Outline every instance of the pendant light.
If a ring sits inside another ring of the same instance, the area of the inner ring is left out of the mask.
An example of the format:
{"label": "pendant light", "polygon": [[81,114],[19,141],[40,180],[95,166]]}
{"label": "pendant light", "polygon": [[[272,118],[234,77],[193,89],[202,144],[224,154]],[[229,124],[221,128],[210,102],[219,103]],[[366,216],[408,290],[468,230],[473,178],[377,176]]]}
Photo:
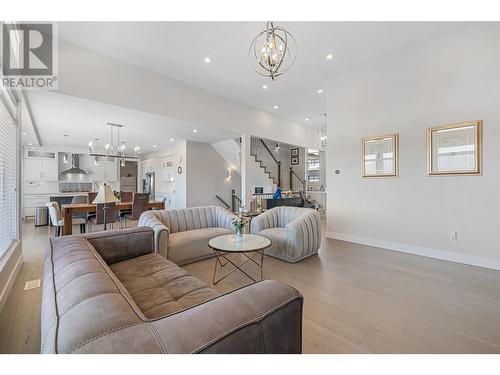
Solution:
{"label": "pendant light", "polygon": [[65,139],[65,152],[63,158],[63,163],[65,164],[69,164],[69,160],[68,153],[67,143],[68,135],[66,134],[64,135]]}

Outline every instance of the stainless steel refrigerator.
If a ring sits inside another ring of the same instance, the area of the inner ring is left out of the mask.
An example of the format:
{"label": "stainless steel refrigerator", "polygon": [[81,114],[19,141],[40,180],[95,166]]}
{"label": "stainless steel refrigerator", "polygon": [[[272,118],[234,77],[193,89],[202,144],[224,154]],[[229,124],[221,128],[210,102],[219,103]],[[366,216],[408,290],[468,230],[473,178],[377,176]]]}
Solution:
{"label": "stainless steel refrigerator", "polygon": [[146,177],[143,181],[143,192],[151,194],[150,195],[150,199],[154,200],[155,198],[155,173],[146,173]]}

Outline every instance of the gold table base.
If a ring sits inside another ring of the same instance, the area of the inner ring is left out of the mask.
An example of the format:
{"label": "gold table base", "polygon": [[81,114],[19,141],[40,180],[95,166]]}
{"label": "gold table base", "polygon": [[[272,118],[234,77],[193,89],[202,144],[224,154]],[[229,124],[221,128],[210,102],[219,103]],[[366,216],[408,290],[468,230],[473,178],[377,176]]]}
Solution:
{"label": "gold table base", "polygon": [[[248,256],[247,252],[238,252],[224,251],[213,249],[216,259],[213,277],[213,285],[218,283],[227,277],[235,271],[238,270],[248,277],[254,282],[258,281],[248,273],[242,269],[242,266],[248,262],[252,262],[258,266],[260,270],[260,280],[264,279],[263,278],[263,269],[264,253],[264,249],[259,250],[247,251],[254,254]],[[234,268],[229,272],[223,276],[216,280],[217,272],[218,267],[222,273],[224,267],[230,263]],[[239,257],[242,253],[246,258],[243,263],[239,264],[235,263],[235,258]],[[260,258],[260,262],[256,261],[255,258]],[[233,252],[233,257],[229,256]]]}

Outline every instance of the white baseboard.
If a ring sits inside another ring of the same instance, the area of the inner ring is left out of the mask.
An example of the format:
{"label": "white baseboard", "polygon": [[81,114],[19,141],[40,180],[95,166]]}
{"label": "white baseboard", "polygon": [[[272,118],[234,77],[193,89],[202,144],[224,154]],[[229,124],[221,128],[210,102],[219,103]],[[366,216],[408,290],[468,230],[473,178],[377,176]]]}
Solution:
{"label": "white baseboard", "polygon": [[[0,288],[4,288],[0,292],[0,313],[1,313],[7,299],[22,265],[23,261],[23,257],[21,252],[18,258],[12,269],[5,285],[0,285]],[[16,245],[20,248],[20,241]],[[7,272],[9,271],[4,269],[3,271]],[[14,250],[12,253],[16,252]]]}
{"label": "white baseboard", "polygon": [[357,236],[355,235],[326,231],[326,237],[328,238],[346,241],[370,246],[422,256],[459,263],[497,270],[500,270],[500,260],[497,260],[469,255],[461,253],[457,253],[444,250],[422,247],[414,245],[393,242]]}

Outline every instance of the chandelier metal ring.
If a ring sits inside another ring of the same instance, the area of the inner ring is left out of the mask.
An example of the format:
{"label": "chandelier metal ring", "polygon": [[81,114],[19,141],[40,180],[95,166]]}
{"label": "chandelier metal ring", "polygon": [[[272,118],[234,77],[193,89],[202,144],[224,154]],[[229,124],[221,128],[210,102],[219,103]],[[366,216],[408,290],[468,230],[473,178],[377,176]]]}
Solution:
{"label": "chandelier metal ring", "polygon": [[289,70],[295,62],[296,58],[297,47],[295,39],[287,30],[280,26],[275,26],[273,22],[267,22],[266,29],[260,32],[253,40],[249,48],[249,56],[253,69],[262,76],[269,77],[274,80]]}

